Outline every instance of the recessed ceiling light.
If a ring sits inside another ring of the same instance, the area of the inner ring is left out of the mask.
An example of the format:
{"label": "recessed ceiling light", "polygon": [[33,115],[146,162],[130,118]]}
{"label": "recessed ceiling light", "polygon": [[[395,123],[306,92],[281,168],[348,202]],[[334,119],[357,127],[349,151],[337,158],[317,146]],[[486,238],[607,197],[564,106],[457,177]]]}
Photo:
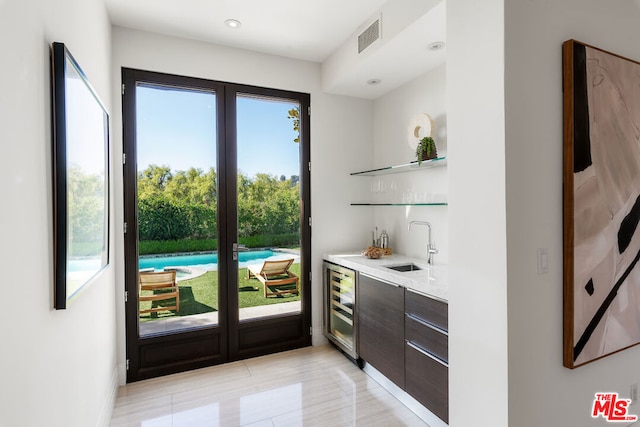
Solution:
{"label": "recessed ceiling light", "polygon": [[377,85],[381,83],[381,80],[379,79],[371,79],[366,82],[369,85]]}
{"label": "recessed ceiling light", "polygon": [[235,19],[228,19],[224,21],[224,22],[226,26],[233,29],[237,29],[241,27],[241,22]]}
{"label": "recessed ceiling light", "polygon": [[428,49],[432,51],[442,50],[441,49],[445,47],[445,43],[441,41],[438,41],[431,43],[428,45]]}

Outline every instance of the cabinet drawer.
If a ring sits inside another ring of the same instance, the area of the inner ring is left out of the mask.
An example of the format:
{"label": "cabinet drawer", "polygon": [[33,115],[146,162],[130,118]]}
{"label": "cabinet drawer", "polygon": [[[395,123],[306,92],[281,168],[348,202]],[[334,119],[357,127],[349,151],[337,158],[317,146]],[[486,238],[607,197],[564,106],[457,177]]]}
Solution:
{"label": "cabinet drawer", "polygon": [[442,360],[446,363],[448,362],[448,336],[444,333],[436,329],[420,319],[415,318],[408,314],[405,317],[405,339]]}
{"label": "cabinet drawer", "polygon": [[423,405],[440,418],[447,423],[449,410],[448,401],[448,367],[426,355],[407,342],[405,347],[406,365],[406,375],[405,390]]}
{"label": "cabinet drawer", "polygon": [[411,291],[407,290],[405,297],[405,309],[406,313],[433,325],[434,325],[448,332],[448,307],[447,303],[424,296]]}

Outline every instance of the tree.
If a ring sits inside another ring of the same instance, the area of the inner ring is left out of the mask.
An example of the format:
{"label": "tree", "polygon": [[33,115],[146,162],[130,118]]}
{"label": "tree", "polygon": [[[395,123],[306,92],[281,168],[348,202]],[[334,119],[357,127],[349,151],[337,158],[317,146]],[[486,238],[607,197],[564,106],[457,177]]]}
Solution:
{"label": "tree", "polygon": [[170,167],[167,165],[160,166],[152,164],[146,169],[138,174],[138,198],[143,197],[163,194],[167,184],[173,177]]}
{"label": "tree", "polygon": [[300,215],[299,208],[299,185],[292,185],[290,180],[281,181],[274,176],[262,173],[258,173],[253,181],[240,173],[238,181],[238,192],[239,232],[241,237],[298,232]]}
{"label": "tree", "polygon": [[[99,254],[103,248],[92,243],[101,243],[106,223],[105,218],[104,181],[104,175],[86,174],[77,166],[70,165],[68,175],[68,212],[69,232],[73,237],[73,241],[81,245],[78,249],[85,255],[92,255]],[[76,248],[70,248],[73,252]]]}
{"label": "tree", "polygon": [[[140,240],[206,239],[217,237],[217,191],[216,172],[212,167],[205,174],[201,169],[191,168],[186,171],[171,172],[167,166],[152,165],[139,174],[138,207]],[[293,233],[299,233],[300,212],[299,189],[297,175],[287,179],[283,176],[279,177],[259,172],[253,180],[239,172],[237,183],[239,236],[244,237]]]}
{"label": "tree", "polygon": [[288,118],[293,120],[293,130],[298,133],[298,135],[294,140],[295,143],[299,143],[300,139],[299,133],[300,129],[300,112],[301,110],[299,105],[294,108],[289,110],[288,113]]}
{"label": "tree", "polygon": [[165,191],[168,198],[175,201],[179,201],[192,204],[201,204],[207,206],[215,206],[217,194],[216,183],[216,173],[212,167],[205,175],[201,169],[191,168],[186,171],[177,171],[171,180],[167,183]]}

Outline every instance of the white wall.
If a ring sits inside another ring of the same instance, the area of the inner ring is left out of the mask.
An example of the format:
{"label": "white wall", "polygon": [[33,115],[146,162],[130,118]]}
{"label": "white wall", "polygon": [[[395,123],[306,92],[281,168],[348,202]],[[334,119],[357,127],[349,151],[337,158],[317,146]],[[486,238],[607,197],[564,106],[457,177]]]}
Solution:
{"label": "white wall", "polygon": [[[121,67],[125,67],[310,93],[312,110],[311,123],[311,154],[312,164],[311,181],[313,229],[312,234],[312,254],[313,342],[317,344],[323,342],[321,326],[322,319],[321,272],[322,253],[357,248],[366,242],[366,232],[372,224],[371,214],[363,221],[358,210],[348,204],[367,188],[364,182],[349,178],[349,173],[370,166],[373,154],[370,146],[372,138],[372,101],[324,94],[321,89],[319,64],[241,50],[177,38],[163,36],[121,28],[113,28],[113,46],[112,91],[114,98],[114,129],[121,129],[121,104],[120,99]],[[121,226],[124,217],[121,197],[116,200],[118,280],[118,289],[123,290],[123,242]],[[125,358],[124,304],[119,301],[118,312],[119,362],[123,362]],[[117,166],[115,170],[117,194],[122,194],[122,175],[121,162],[116,161]],[[122,150],[121,132],[114,135],[114,151],[119,159]]]}
{"label": "white wall", "polygon": [[105,271],[65,310],[53,310],[52,157],[50,94],[50,45],[52,41],[65,42],[109,110],[111,103],[110,54],[110,25],[101,0],[0,0],[0,37],[3,41],[3,64],[0,70],[0,204],[0,226],[3,302],[0,318],[2,329],[0,336],[0,426],[75,426],[79,427],[108,425],[117,385],[114,285],[114,264]]}
{"label": "white wall", "polygon": [[[447,3],[447,126],[449,147],[449,334],[450,426],[521,427],[521,419],[515,419],[509,424],[507,405],[509,401],[507,351],[507,272],[505,148],[504,121],[504,0],[456,0]],[[545,425],[564,425],[553,422]]]}
{"label": "white wall", "polygon": [[[636,60],[640,60],[640,3],[631,1],[565,0],[549,1],[506,2],[505,16],[506,64],[505,95],[506,124],[508,267],[509,343],[509,424],[525,427],[547,425],[608,425],[603,419],[593,420],[589,415],[595,392],[615,391],[628,398],[630,383],[640,382],[640,348],[636,347],[572,370],[562,367],[562,291],[563,287],[562,166],[563,129],[562,114],[562,79],[561,46],[564,41],[572,38]],[[549,274],[538,275],[536,269],[536,248],[549,248]],[[640,405],[633,405],[630,412],[640,415]]]}
{"label": "white wall", "polygon": [[[432,135],[436,143],[439,158],[447,155],[446,90],[446,66],[442,65],[374,101],[374,162],[372,167],[381,167],[408,163],[415,160],[415,151],[409,144],[407,136],[409,125],[415,115],[428,112],[434,122]],[[385,207],[361,207],[363,214],[368,214],[370,209],[374,210],[374,220],[379,230],[386,229],[390,237],[390,246],[395,252],[426,259],[427,229],[420,226],[407,230],[408,222],[414,220],[429,221],[432,226],[432,239],[436,244],[439,252],[434,259],[436,263],[446,264],[448,260],[448,210],[446,206],[423,207]],[[371,178],[359,177],[368,182],[371,200],[400,201],[407,197],[424,201],[432,194],[448,195],[448,179],[446,166],[426,170]]]}

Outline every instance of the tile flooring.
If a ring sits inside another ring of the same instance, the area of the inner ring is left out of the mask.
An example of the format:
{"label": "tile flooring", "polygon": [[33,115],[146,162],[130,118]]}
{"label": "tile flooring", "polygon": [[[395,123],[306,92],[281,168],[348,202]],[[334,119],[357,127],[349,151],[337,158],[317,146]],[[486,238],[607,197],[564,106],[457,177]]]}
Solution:
{"label": "tile flooring", "polygon": [[110,427],[187,427],[240,426],[263,427],[298,426],[428,426],[422,420],[330,345],[300,349],[226,364],[129,384],[119,389]]}

